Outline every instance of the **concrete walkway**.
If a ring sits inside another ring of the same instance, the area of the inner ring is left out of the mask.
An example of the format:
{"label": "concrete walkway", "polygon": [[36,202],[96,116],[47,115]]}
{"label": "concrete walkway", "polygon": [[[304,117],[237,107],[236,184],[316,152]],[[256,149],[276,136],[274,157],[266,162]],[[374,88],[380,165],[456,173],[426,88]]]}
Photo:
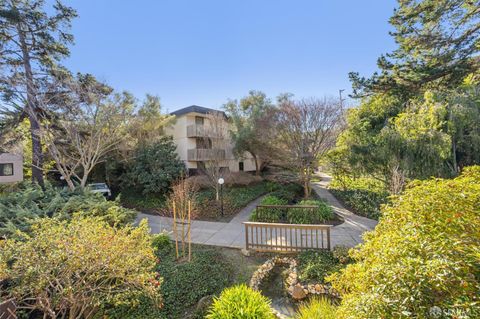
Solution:
{"label": "concrete walkway", "polygon": [[321,177],[321,181],[312,183],[312,187],[319,197],[327,201],[332,207],[336,213],[344,219],[344,223],[334,227],[333,228],[331,233],[332,245],[335,246],[339,245],[344,246],[351,247],[355,246],[361,242],[363,233],[374,229],[378,222],[374,220],[354,214],[348,210],[328,191],[328,185],[331,181],[331,177],[323,173],[316,174]]}
{"label": "concrete walkway", "polygon": [[[263,196],[251,202],[245,207],[228,223],[192,220],[191,239],[193,243],[234,248],[245,248],[245,227],[242,223],[248,220],[249,216],[255,208],[262,200]],[[152,233],[159,233],[165,230],[169,232],[173,231],[173,218],[158,216],[140,213],[137,217],[137,222],[145,217],[148,221]]]}
{"label": "concrete walkway", "polygon": [[[234,248],[245,248],[245,228],[242,223],[248,220],[249,216],[262,199],[264,197],[260,197],[249,204],[244,208],[228,223],[203,221],[192,220],[191,239],[193,243]],[[338,245],[350,247],[355,246],[361,242],[361,236],[365,232],[373,229],[377,223],[376,221],[356,215],[346,209],[339,202],[327,189],[331,177],[325,174],[321,173],[317,174],[322,178],[321,182],[312,183],[313,190],[322,198],[326,200],[333,208],[337,214],[343,218],[345,222],[332,228],[331,233],[331,239],[333,247]],[[148,220],[152,233],[159,233],[163,231],[172,232],[173,218],[138,213],[137,222],[145,218]]]}

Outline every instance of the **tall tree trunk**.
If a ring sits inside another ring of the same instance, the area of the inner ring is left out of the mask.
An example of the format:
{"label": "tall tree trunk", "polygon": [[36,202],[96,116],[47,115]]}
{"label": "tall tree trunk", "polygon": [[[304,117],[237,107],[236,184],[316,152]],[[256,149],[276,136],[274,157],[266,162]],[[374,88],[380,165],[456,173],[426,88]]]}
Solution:
{"label": "tall tree trunk", "polygon": [[31,147],[32,155],[32,162],[31,166],[32,174],[32,182],[36,182],[44,189],[43,168],[43,155],[41,139],[39,134],[40,126],[37,120],[34,116],[30,115],[30,111],[29,110],[30,131],[32,143],[32,149]]}
{"label": "tall tree trunk", "polygon": [[29,52],[24,34],[20,24],[17,24],[17,29],[22,52],[22,56],[25,73],[27,97],[27,111],[30,122],[30,130],[32,141],[32,181],[38,183],[43,188],[45,188],[43,174],[43,154],[40,133],[40,126],[36,114],[38,107],[36,99],[36,92],[30,58]]}
{"label": "tall tree trunk", "polygon": [[260,166],[258,160],[259,162],[259,160],[255,153],[251,152],[250,153],[254,159],[255,163],[256,172],[256,176],[260,176]]}

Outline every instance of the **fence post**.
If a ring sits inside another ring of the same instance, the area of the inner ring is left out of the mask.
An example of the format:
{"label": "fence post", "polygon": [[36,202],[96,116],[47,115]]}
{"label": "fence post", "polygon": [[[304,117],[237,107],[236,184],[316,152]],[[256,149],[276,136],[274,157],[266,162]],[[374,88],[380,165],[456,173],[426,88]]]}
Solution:
{"label": "fence post", "polygon": [[331,250],[330,234],[330,227],[328,227],[327,230],[327,249],[330,250]]}
{"label": "fence post", "polygon": [[248,228],[248,224],[244,224],[245,226],[245,233],[246,247],[247,252],[249,249],[249,243]]}

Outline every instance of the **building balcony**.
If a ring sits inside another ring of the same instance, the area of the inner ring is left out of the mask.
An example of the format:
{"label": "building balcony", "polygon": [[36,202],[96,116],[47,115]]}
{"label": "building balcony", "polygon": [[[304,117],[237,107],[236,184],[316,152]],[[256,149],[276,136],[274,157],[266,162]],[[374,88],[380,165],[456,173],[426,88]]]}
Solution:
{"label": "building balcony", "polygon": [[210,130],[206,129],[206,125],[193,124],[187,126],[187,136],[188,138],[207,137],[214,138],[218,136],[220,134],[216,134]]}
{"label": "building balcony", "polygon": [[224,160],[226,156],[226,154],[225,150],[219,149],[189,149],[187,152],[187,160],[190,161],[197,161],[220,160]]}
{"label": "building balcony", "polygon": [[206,137],[206,131],[204,125],[200,125],[194,124],[192,125],[188,125],[187,128],[187,137],[193,137],[191,138],[198,137]]}

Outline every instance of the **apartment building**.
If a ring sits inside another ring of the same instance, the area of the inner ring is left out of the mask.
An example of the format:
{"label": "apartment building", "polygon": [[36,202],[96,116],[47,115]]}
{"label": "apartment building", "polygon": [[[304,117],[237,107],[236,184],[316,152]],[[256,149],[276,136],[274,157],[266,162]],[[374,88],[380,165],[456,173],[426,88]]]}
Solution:
{"label": "apartment building", "polygon": [[0,184],[8,183],[19,182],[23,180],[23,160],[22,156],[17,155],[9,153],[0,153]]}
{"label": "apartment building", "polygon": [[174,141],[177,147],[177,152],[181,160],[183,160],[190,173],[200,173],[202,169],[211,164],[213,160],[217,161],[225,171],[233,172],[244,171],[255,171],[255,162],[249,154],[245,154],[240,158],[235,157],[233,153],[233,145],[228,132],[230,124],[225,113],[221,111],[195,105],[183,108],[171,113],[176,118],[175,123],[166,129],[166,133],[173,136]]}

